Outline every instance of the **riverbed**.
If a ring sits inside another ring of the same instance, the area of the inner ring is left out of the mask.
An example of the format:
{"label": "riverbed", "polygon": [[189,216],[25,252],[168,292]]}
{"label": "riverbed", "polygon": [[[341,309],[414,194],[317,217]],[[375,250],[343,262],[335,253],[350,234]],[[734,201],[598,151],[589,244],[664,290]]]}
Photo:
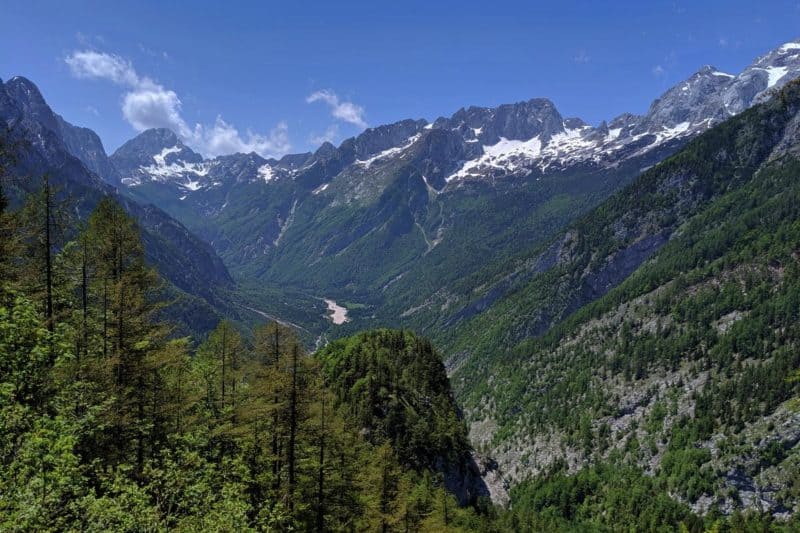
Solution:
{"label": "riverbed", "polygon": [[346,308],[337,304],[334,300],[328,299],[323,299],[327,306],[327,309],[329,313],[328,318],[336,325],[340,325],[348,321],[347,312]]}

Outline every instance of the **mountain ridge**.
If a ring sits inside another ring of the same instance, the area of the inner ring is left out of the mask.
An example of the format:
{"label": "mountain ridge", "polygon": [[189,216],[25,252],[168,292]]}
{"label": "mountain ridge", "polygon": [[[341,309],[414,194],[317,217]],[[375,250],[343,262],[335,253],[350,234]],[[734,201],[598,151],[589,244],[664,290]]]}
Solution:
{"label": "mountain ridge", "polygon": [[62,191],[61,195],[72,199],[74,212],[78,218],[86,217],[96,203],[104,196],[114,197],[136,218],[141,227],[147,258],[176,289],[176,304],[185,306],[187,298],[196,308],[191,321],[184,322],[181,327],[191,329],[190,322],[194,321],[199,330],[211,326],[217,312],[214,307],[225,307],[224,298],[218,293],[232,287],[233,281],[227,269],[210,246],[196,237],[182,224],[154,205],[136,203],[120,194],[109,184],[98,176],[93,169],[110,168],[99,137],[90,130],[73,126],[51,110],[33,82],[18,76],[3,84],[0,79],[0,115],[9,140],[22,143],[23,153],[14,171],[16,178],[11,184],[12,200],[21,201],[21,196],[36,189],[38,185],[29,177],[48,173],[54,186]]}
{"label": "mountain ridge", "polygon": [[[747,344],[743,337],[770,338],[791,316],[769,308],[771,300],[791,299],[796,267],[795,210],[798,133],[800,82],[794,82],[773,100],[761,104],[707,132],[567,228],[556,240],[555,257],[510,299],[466,326],[476,333],[463,338],[456,350],[470,347],[481,356],[462,361],[450,370],[454,386],[472,424],[472,442],[492,449],[505,473],[516,479],[543,472],[561,457],[572,473],[591,459],[606,457],[609,449],[583,451],[573,432],[580,417],[588,417],[592,443],[610,427],[609,442],[625,443],[627,434],[642,440],[647,434],[637,428],[658,404],[676,396],[680,407],[669,423],[695,426],[679,417],[697,406],[713,429],[696,430],[711,453],[697,467],[713,460],[718,473],[743,468],[748,474],[730,474],[714,483],[748,492],[746,507],[757,503],[756,495],[734,476],[745,475],[753,487],[768,482],[754,474],[751,460],[741,467],[707,441],[717,431],[729,439],[744,427],[760,436],[766,431],[753,412],[768,416],[773,425],[791,424],[795,416],[781,405],[790,395],[790,385],[781,382],[786,369],[778,370],[763,408],[749,405],[736,384],[740,380],[768,379],[770,365],[792,367],[781,351],[797,341],[788,325],[782,342]],[[737,504],[709,485],[687,497],[697,511],[707,510],[717,496],[731,513]],[[672,427],[664,425],[662,441],[641,453],[653,463],[638,463],[655,475],[663,454],[671,449]],[[733,415],[715,399],[715,389],[736,397],[743,415]],[[732,359],[747,359],[751,372],[723,372]],[[752,248],[759,237],[770,242],[768,258],[763,260]],[[519,327],[546,322],[535,334],[518,336]],[[762,503],[778,513],[783,505],[774,494]],[[798,435],[789,430],[778,439],[791,449]],[[766,293],[747,288],[764,282],[775,289]],[[713,419],[731,416],[740,422],[729,426]],[[769,442],[746,437],[759,450]],[[616,279],[603,277],[610,267],[619,271]],[[648,245],[634,257],[628,253],[643,243]],[[722,362],[696,364],[708,357]],[[576,304],[569,302],[574,296],[587,298]],[[561,314],[546,316],[554,306]]]}
{"label": "mountain ridge", "polygon": [[[581,139],[604,137],[615,139],[655,134],[657,142],[663,142],[666,138],[687,133],[691,129],[700,129],[742,111],[752,103],[765,99],[769,91],[778,88],[800,73],[799,41],[790,41],[758,58],[738,75],[727,74],[710,65],[704,66],[685,80],[676,84],[653,102],[645,115],[625,113],[592,127],[578,118],[564,119],[548,98],[534,98],[495,107],[470,106],[459,109],[449,117],[440,117],[429,123],[423,119],[415,120],[408,119],[367,129],[359,135],[346,139],[338,147],[326,142],[313,153],[318,158],[330,157],[336,150],[346,154],[342,158],[350,164],[388,149],[400,147],[421,129],[448,129],[459,132],[466,143],[481,142],[485,147],[497,144],[501,139],[528,141],[539,135],[543,147],[557,134],[572,131],[579,131]],[[388,130],[390,141],[381,145],[374,140]],[[406,130],[399,134],[400,126]],[[296,153],[284,157],[297,157]],[[417,128],[407,128],[413,124]]]}

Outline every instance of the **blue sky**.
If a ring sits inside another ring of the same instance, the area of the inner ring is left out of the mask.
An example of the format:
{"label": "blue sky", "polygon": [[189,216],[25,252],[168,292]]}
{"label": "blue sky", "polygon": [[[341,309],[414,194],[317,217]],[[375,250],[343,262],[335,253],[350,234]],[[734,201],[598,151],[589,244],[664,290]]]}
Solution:
{"label": "blue sky", "polygon": [[71,122],[96,130],[110,153],[139,129],[160,124],[180,129],[187,143],[208,154],[254,149],[264,154],[307,151],[326,138],[336,143],[369,127],[406,118],[434,119],[468,105],[490,106],[538,97],[550,97],[564,116],[578,116],[593,124],[626,111],[642,113],[656,96],[706,63],[735,74],[755,58],[782,43],[800,36],[800,3],[794,1],[646,2],[510,1],[298,2],[84,2],[0,0],[0,78],[23,75],[35,81],[53,108]]}

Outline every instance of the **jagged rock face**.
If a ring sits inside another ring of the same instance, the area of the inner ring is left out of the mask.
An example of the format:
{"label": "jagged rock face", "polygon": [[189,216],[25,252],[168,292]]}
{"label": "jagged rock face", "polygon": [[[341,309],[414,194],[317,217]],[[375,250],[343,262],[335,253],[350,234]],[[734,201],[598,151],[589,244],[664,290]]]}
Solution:
{"label": "jagged rock face", "polygon": [[466,182],[557,172],[579,165],[597,168],[609,167],[669,144],[679,144],[753,104],[771,90],[800,74],[800,43],[788,43],[758,59],[737,77],[708,65],[655,100],[645,115],[623,114],[594,128],[579,118],[564,118],[550,100],[539,98],[494,108],[468,107],[428,124],[423,120],[406,120],[365,130],[362,134],[344,141],[338,147],[326,142],[312,154],[298,154],[259,162],[254,155],[239,154],[207,160],[184,145],[171,131],[148,130],[122,147],[110,158],[124,185],[134,187],[150,182],[172,190],[168,194],[191,205],[194,196],[202,196],[204,205],[219,213],[226,204],[229,185],[261,183],[261,195],[279,183],[289,181],[294,185],[281,187],[292,195],[336,195],[344,203],[375,197],[391,182],[385,171],[412,161],[428,186],[438,193]]}
{"label": "jagged rock face", "polygon": [[160,169],[203,163],[203,157],[184,145],[173,132],[167,129],[160,128],[147,130],[124,144],[114,152],[110,158],[113,165],[120,174],[123,180],[133,180],[144,170],[145,175],[150,172],[158,174]]}
{"label": "jagged rock face", "polygon": [[312,154],[310,151],[305,153],[297,154],[287,154],[275,162],[275,166],[289,170],[293,170],[301,167],[308,162]]}
{"label": "jagged rock face", "polygon": [[56,114],[61,137],[68,151],[83,162],[88,169],[111,183],[119,182],[116,171],[109,161],[102,143],[98,135],[90,129],[72,125]]}
{"label": "jagged rock face", "polygon": [[11,99],[20,107],[23,116],[27,117],[32,121],[38,122],[42,126],[54,132],[59,131],[59,126],[55,115],[45,101],[39,90],[33,82],[21,76],[16,76],[8,81],[5,85],[5,89]]}
{"label": "jagged rock face", "polygon": [[5,83],[7,93],[17,104],[20,108],[22,117],[27,117],[27,127],[32,128],[42,127],[55,133],[63,143],[69,153],[81,160],[89,170],[108,181],[114,181],[115,173],[113,168],[108,161],[102,142],[95,132],[89,129],[75,126],[65,120],[59,115],[53,112],[34,83],[24,77],[18,76]]}
{"label": "jagged rock face", "polygon": [[435,128],[458,130],[467,139],[476,139],[485,144],[494,144],[502,138],[513,140],[526,140],[538,135],[546,139],[564,130],[563,119],[551,101],[540,98],[521,103],[501,105],[496,108],[471,107],[467,109],[461,109],[448,119],[439,119],[434,123]]}
{"label": "jagged rock face", "polygon": [[637,131],[656,131],[659,126],[663,128],[674,128],[683,123],[695,126],[705,121],[714,124],[746,109],[755,103],[763,101],[773,92],[800,75],[800,42],[789,42],[758,59],[737,76],[725,73],[711,66],[707,66],[696,73],[685,82],[676,86],[668,91],[652,105],[646,117],[637,127]]}
{"label": "jagged rock face", "polygon": [[428,123],[424,120],[410,120],[410,119],[391,124],[368,129],[358,136],[346,140],[340,145],[339,150],[345,153],[352,153],[355,159],[363,159],[382,151],[401,145],[411,137],[421,131]]}
{"label": "jagged rock face", "polygon": [[[258,175],[260,169],[266,165],[272,164],[254,152],[248,154],[237,154],[225,156],[221,156],[215,159],[214,164],[209,171],[209,179],[217,183],[221,180],[225,180],[232,183],[245,183],[250,181],[254,175]],[[273,159],[272,166],[276,165]]]}
{"label": "jagged rock face", "polygon": [[470,148],[457,133],[446,129],[436,129],[428,132],[417,142],[413,146],[411,161],[425,179],[427,184],[431,186],[436,190],[442,190],[446,184],[446,177],[457,167],[458,162],[466,158]]}
{"label": "jagged rock face", "polygon": [[623,138],[630,136],[632,131],[641,120],[644,117],[628,113],[623,113],[623,114],[613,119],[608,124],[608,130],[619,130],[618,136]]}
{"label": "jagged rock face", "polygon": [[783,45],[761,57],[732,81],[730,86],[723,95],[723,101],[730,113],[739,113],[754,103],[764,102],[774,92],[790,81],[800,76],[800,41],[794,41]]}
{"label": "jagged rock face", "polygon": [[682,124],[699,124],[706,120],[715,123],[725,119],[729,114],[721,104],[720,97],[724,88],[729,84],[733,76],[722,72],[712,66],[705,66],[686,81],[670,89],[652,104],[645,118],[639,122],[633,132],[634,134],[651,132],[678,127]]}
{"label": "jagged rock face", "polygon": [[[115,190],[97,175],[111,166],[97,135],[90,130],[73,126],[54,113],[49,107],[36,86],[25,78],[17,77],[4,84],[0,83],[0,119],[8,128],[14,140],[24,141],[19,167],[15,171],[22,177],[48,173],[53,183],[66,195],[75,199],[74,211],[85,217],[103,196],[114,196],[141,225],[147,257],[169,281],[189,293],[211,298],[213,288],[231,284],[232,280],[227,270],[208,244],[200,240],[177,221],[155,206],[143,206],[117,194]],[[39,186],[35,179],[20,179],[15,182],[22,193],[34,190]]]}

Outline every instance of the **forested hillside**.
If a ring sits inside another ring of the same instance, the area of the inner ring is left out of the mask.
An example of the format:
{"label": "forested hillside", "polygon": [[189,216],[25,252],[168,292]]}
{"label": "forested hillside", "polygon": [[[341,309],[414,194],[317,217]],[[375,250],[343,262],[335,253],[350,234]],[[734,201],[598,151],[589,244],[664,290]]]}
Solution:
{"label": "forested hillside", "polygon": [[21,209],[29,195],[44,191],[47,180],[48,201],[53,205],[50,216],[51,242],[56,249],[73,239],[92,211],[103,198],[113,196],[138,223],[146,257],[167,282],[163,286],[164,296],[169,302],[163,312],[176,322],[184,333],[205,333],[212,328],[222,315],[237,318],[238,309],[228,297],[233,289],[233,281],[226,267],[210,246],[160,209],[150,204],[141,204],[125,197],[101,179],[94,171],[109,168],[101,143],[92,131],[73,126],[52,111],[35,85],[29,80],[19,76],[0,84],[0,134],[3,144],[13,150],[3,162],[6,170],[2,177],[5,194],[12,210]]}
{"label": "forested hillside", "polygon": [[[709,131],[574,225],[557,240],[559,260],[521,291],[474,322],[462,346],[483,355],[465,362],[454,374],[456,390],[462,394],[476,445],[493,450],[508,474],[519,479],[553,472],[576,473],[588,464],[609,462],[652,477],[650,483],[700,512],[732,512],[738,508],[763,509],[788,517],[798,503],[800,417],[784,403],[797,394],[798,382],[787,379],[798,366],[800,295],[800,214],[798,113],[800,109],[800,85],[793,83],[773,99]],[[496,350],[516,337],[534,335],[539,328],[547,333],[503,352]],[[537,489],[518,489],[518,498],[537,493]]]}
{"label": "forested hillside", "polygon": [[[163,282],[147,262],[137,223],[111,198],[104,198],[71,240],[57,247],[50,239],[49,211],[54,208],[46,189],[28,200],[26,209],[9,211],[0,194],[0,274],[0,530],[15,531],[526,531],[618,530],[620,526],[649,530],[783,530],[769,515],[751,514],[718,520],[718,509],[702,517],[690,507],[715,481],[708,453],[689,444],[710,434],[714,417],[675,417],[682,404],[663,400],[640,427],[669,431],[670,440],[643,440],[663,456],[655,475],[648,475],[629,457],[643,457],[634,437],[615,443],[582,422],[575,440],[587,449],[608,450],[607,464],[569,476],[569,464],[553,465],[544,475],[515,487],[507,510],[491,506],[440,358],[430,342],[405,331],[376,330],[333,342],[313,356],[307,355],[293,330],[272,322],[247,332],[224,320],[205,338],[180,338],[160,313]],[[793,385],[781,381],[793,363],[792,352],[775,344],[794,333],[797,290],[773,299],[764,299],[797,277],[796,269],[787,268],[772,289],[769,275],[751,277],[752,297],[724,299],[726,309],[692,307],[682,298],[677,313],[720,313],[752,307],[748,315],[779,326],[770,340],[756,336],[736,349],[752,349],[759,344],[777,346],[763,373],[754,364],[698,401],[696,410],[718,408],[726,424],[746,424],[793,393]],[[755,456],[786,489],[785,502],[791,502],[794,453],[773,438]],[[642,379],[652,369],[637,362],[636,324],[623,327],[619,339],[631,350],[617,366],[632,366],[630,380]],[[785,243],[793,243],[791,225],[777,233],[777,242],[758,238],[758,251],[768,250],[773,267],[787,257]],[[758,410],[720,409],[714,401],[731,399],[741,389],[762,391]],[[762,197],[776,226],[798,205],[794,194],[768,203],[775,189],[765,187]],[[538,410],[555,424],[568,425],[587,407],[582,396],[569,396],[571,411]],[[713,347],[708,355],[690,360],[689,368],[727,369],[724,353]],[[716,449],[734,454],[749,441],[722,441]],[[790,174],[777,172],[768,182],[781,189]],[[755,201],[750,222],[766,217]],[[511,394],[519,383],[499,373]],[[523,377],[528,369],[508,366],[514,377]],[[606,408],[601,398],[587,397],[599,408]],[[577,353],[571,368],[583,370]],[[746,246],[735,253],[750,254]]]}
{"label": "forested hillside", "polygon": [[[469,455],[465,426],[457,417],[442,364],[429,345],[405,332],[378,332],[369,337],[385,349],[355,339],[327,349],[322,360],[308,356],[292,330],[271,322],[245,334],[223,320],[194,350],[187,338],[175,338],[169,324],[158,319],[159,276],[145,262],[138,226],[112,198],[100,203],[76,238],[58,249],[48,243],[48,227],[44,224],[35,232],[22,232],[24,212],[2,212],[0,325],[0,529],[6,531],[74,531],[415,530],[478,529],[481,519],[473,507],[461,508],[444,486],[445,464],[458,469]],[[402,352],[406,367],[418,369],[408,381],[386,373],[383,365],[363,367],[349,358],[353,348],[378,359]],[[374,370],[377,399],[331,385],[340,372],[372,378]],[[420,418],[414,408],[427,393],[434,393],[435,413]],[[404,406],[389,406],[386,388],[402,392]]]}

